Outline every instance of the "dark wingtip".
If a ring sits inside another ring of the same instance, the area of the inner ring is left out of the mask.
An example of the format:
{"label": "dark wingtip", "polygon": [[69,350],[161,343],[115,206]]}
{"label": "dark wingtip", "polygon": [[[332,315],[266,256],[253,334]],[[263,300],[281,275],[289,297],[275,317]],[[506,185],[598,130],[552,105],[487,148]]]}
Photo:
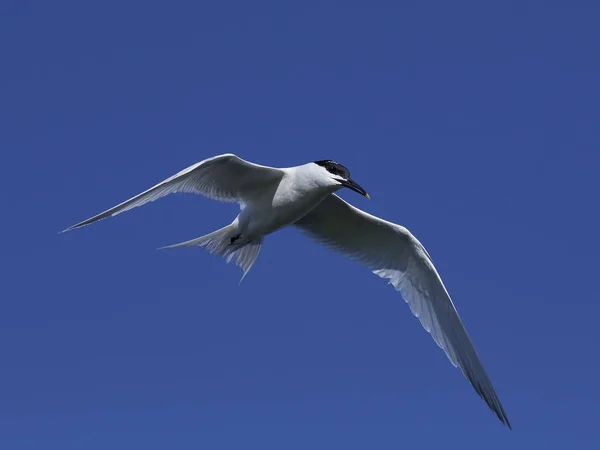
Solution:
{"label": "dark wingtip", "polygon": [[501,410],[496,412],[499,418],[503,423],[506,426],[512,431],[512,426],[501,404],[498,401],[499,410]]}
{"label": "dark wingtip", "polygon": [[465,365],[463,372],[480,398],[482,399],[495,414],[501,422],[511,430],[512,430],[512,426],[502,405],[494,390],[490,384],[491,391],[486,390],[479,381],[477,381],[473,375],[471,368],[467,365]]}
{"label": "dark wingtip", "polygon": [[59,232],[58,234],[62,234],[73,230],[81,227],[85,225],[80,224],[76,224],[76,225],[71,226]]}

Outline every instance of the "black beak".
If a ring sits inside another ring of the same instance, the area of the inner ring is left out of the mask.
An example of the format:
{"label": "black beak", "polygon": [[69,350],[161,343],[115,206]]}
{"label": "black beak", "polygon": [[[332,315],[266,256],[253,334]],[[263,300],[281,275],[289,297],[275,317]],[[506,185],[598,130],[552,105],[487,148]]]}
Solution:
{"label": "black beak", "polygon": [[349,178],[348,180],[338,180],[342,186],[346,187],[364,196],[369,199],[370,197],[368,193],[359,185]]}

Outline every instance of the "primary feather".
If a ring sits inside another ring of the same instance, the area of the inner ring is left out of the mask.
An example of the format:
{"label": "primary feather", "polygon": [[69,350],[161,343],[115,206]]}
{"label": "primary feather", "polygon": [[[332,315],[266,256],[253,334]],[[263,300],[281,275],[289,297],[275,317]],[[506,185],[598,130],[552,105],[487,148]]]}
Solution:
{"label": "primary feather", "polygon": [[428,253],[422,245],[406,228],[368,214],[340,199],[334,192],[345,187],[368,197],[366,191],[351,179],[348,169],[333,160],[322,160],[300,166],[280,169],[249,163],[229,153],[204,160],[185,169],[151,188],[112,208],[70,227],[65,231],[81,227],[145,204],[172,193],[183,192],[198,194],[221,201],[238,202],[242,209],[231,224],[212,233],[170,247],[199,246],[223,257],[228,261],[234,260],[246,275],[257,259],[264,237],[285,226],[294,224],[322,243],[363,263],[377,275],[388,280],[401,294],[414,314],[455,366],[459,368],[478,393],[504,424],[510,427],[509,421],[488,376],[462,323],[451,299]]}
{"label": "primary feather", "polygon": [[350,205],[333,193],[295,224],[318,241],[363,263],[377,275],[388,280],[401,294],[413,313],[446,354],[454,366],[458,366],[479,395],[505,424],[510,427],[510,423],[490,380],[461,321],[452,301],[430,257],[420,242],[405,228],[378,218]]}
{"label": "primary feather", "polygon": [[202,195],[219,201],[244,203],[252,199],[253,194],[262,187],[282,177],[282,172],[277,169],[248,162],[232,154],[224,154],[204,160],[186,168],[145,191],[103,212],[63,230],[67,231],[85,226],[95,222],[121,213],[154,201],[167,195],[179,192]]}

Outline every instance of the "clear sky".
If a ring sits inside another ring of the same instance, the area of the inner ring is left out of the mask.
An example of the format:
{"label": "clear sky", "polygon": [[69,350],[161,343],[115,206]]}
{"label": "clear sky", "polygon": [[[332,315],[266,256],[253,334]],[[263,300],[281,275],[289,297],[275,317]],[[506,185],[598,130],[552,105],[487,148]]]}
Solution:
{"label": "clear sky", "polygon": [[[396,449],[400,448],[527,449],[595,448],[600,397],[598,258],[600,142],[600,13],[598,2],[301,1],[0,1],[0,119],[2,235],[0,314],[0,448],[9,450],[178,449]],[[399,294],[360,265],[329,252],[289,228],[268,237],[255,267],[239,287],[240,269],[198,249],[155,251],[157,247],[200,236],[232,221],[238,207],[191,196],[173,196],[93,226],[58,236],[58,231],[118,203],[199,160],[226,152],[269,166],[292,166],[319,159],[338,159],[373,197],[370,201],[348,190],[341,195],[359,207],[410,228],[432,254],[515,429],[504,428],[411,314]]]}

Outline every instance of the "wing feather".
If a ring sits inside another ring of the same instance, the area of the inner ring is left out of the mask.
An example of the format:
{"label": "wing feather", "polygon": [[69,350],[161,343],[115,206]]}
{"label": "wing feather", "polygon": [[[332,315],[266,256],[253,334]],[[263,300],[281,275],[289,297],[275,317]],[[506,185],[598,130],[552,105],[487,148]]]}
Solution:
{"label": "wing feather", "polygon": [[85,226],[95,222],[118,214],[154,201],[167,195],[180,192],[198,194],[213,199],[226,202],[238,202],[242,204],[251,202],[254,195],[265,186],[281,178],[284,174],[281,170],[248,162],[232,154],[223,154],[199,162],[183,170],[145,191],[101,213],[65,229],[67,231]]}
{"label": "wing feather", "polygon": [[354,207],[334,194],[328,197],[312,211],[295,223],[299,228],[324,245],[348,255],[364,264],[377,275],[388,280],[401,294],[413,313],[445,353],[454,366],[459,368],[472,385],[478,394],[496,414],[500,420],[510,428],[510,423],[490,380],[480,360],[452,301],[429,255],[423,246],[406,228],[378,218]]}

